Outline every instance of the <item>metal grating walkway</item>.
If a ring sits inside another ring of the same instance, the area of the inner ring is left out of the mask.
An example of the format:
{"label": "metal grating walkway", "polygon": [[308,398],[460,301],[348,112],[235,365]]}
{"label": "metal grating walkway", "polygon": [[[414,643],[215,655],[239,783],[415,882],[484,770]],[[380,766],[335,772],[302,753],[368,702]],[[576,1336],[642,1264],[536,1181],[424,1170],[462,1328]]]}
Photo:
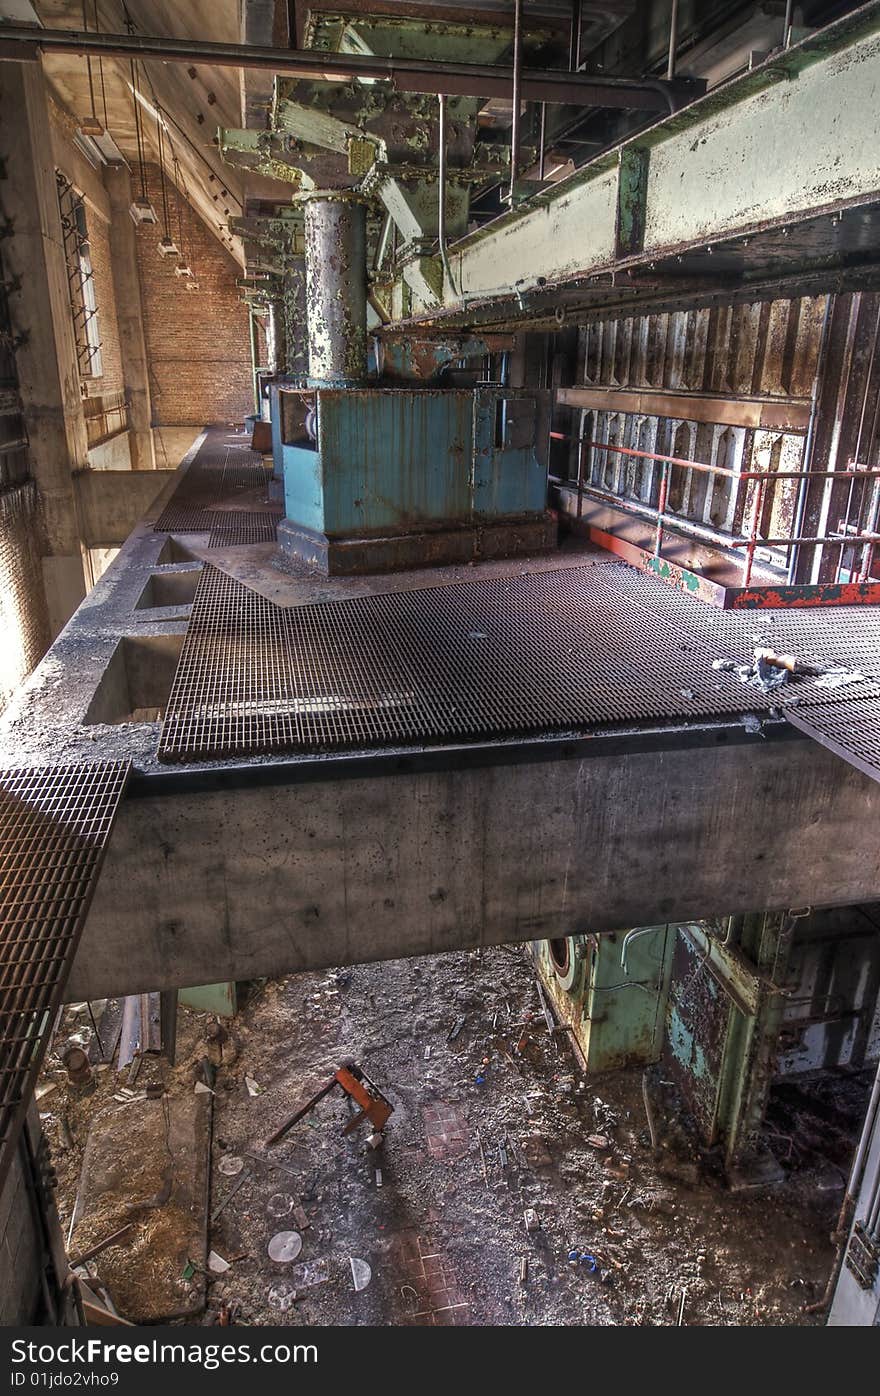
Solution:
{"label": "metal grating walkway", "polygon": [[52,1029],[129,770],[127,762],[0,771],[0,1190],[13,1156],[32,1091]]}
{"label": "metal grating walkway", "polygon": [[787,719],[802,731],[876,781],[880,781],[880,696],[840,698],[834,702],[812,705],[806,711],[796,709],[786,712]]}
{"label": "metal grating walkway", "polygon": [[712,650],[601,581],[602,568],[583,567],[281,608],[216,569],[206,567],[200,579],[186,638],[166,710],[159,747],[159,760],[171,762],[299,750],[332,749],[497,736],[673,718],[690,718],[770,710],[766,696],[711,668]]}
{"label": "metal grating walkway", "polygon": [[277,522],[281,515],[280,507],[266,501],[264,512],[225,509],[221,507],[246,491],[266,491],[271,475],[259,454],[237,444],[231,445],[210,433],[153,526],[156,532],[205,532],[213,535],[209,547],[274,540]]}

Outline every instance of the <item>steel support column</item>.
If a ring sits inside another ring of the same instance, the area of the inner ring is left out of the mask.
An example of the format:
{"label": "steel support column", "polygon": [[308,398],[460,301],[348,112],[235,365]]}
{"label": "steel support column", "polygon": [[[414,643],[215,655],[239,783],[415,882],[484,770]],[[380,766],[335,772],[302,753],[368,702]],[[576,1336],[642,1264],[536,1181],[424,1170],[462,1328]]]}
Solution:
{"label": "steel support column", "polygon": [[322,192],[308,198],[305,204],[306,286],[309,375],[316,385],[339,386],[361,382],[366,377],[366,210],[362,200],[338,191]]}

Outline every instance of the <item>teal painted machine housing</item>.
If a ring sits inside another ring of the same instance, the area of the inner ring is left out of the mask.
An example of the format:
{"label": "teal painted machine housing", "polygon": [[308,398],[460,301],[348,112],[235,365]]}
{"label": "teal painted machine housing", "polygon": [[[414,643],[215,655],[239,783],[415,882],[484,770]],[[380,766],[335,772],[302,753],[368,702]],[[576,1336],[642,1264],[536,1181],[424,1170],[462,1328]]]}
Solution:
{"label": "teal painted machine housing", "polygon": [[542,394],[481,384],[478,388],[406,388],[320,389],[316,391],[317,444],[281,444],[287,519],[294,524],[333,537],[373,535],[468,525],[492,519],[541,517],[546,507],[547,474],[546,455],[538,443],[547,418]]}
{"label": "teal painted machine housing", "polygon": [[547,485],[547,457],[541,446],[549,428],[546,396],[527,391],[493,387],[478,387],[474,394],[474,441],[473,514],[482,519],[540,513],[546,508]]}
{"label": "teal painted machine housing", "polygon": [[281,456],[283,469],[285,514],[300,526],[319,532],[325,532],[325,506],[324,473],[321,455],[313,445],[283,443],[281,447]]}

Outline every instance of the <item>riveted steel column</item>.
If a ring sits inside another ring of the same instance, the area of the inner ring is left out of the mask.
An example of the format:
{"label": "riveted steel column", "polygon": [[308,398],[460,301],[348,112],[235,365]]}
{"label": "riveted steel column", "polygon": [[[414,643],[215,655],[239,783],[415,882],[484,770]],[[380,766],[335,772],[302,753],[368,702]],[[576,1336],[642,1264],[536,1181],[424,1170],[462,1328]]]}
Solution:
{"label": "riveted steel column", "polygon": [[316,385],[359,383],[366,377],[366,213],[364,204],[352,196],[338,192],[313,194],[305,204],[306,297],[309,345],[309,379]]}

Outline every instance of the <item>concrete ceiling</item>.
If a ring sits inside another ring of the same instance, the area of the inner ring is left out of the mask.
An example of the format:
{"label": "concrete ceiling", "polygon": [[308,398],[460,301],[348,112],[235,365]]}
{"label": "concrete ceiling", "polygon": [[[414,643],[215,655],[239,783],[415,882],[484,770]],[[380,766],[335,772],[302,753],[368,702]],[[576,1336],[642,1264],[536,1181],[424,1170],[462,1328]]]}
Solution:
{"label": "concrete ceiling", "polygon": [[[240,215],[246,198],[286,199],[290,192],[283,184],[225,165],[214,142],[218,127],[242,125],[243,78],[236,70],[145,61],[139,64],[138,84],[146,101],[167,113],[165,127],[180,166],[181,180],[189,201],[212,233],[243,267],[244,255],[240,240],[229,233],[227,219]],[[168,36],[237,43],[244,39],[240,0],[188,0],[186,5],[166,0],[97,0],[98,23],[103,32],[124,33],[127,13],[140,36]],[[124,157],[136,168],[137,152],[129,64],[115,59],[91,62],[96,115],[107,128]],[[90,115],[92,106],[87,59],[48,54],[43,60],[45,71],[62,105],[78,120]],[[45,28],[83,29],[83,0],[33,0],[33,8]],[[142,107],[141,115],[148,159],[158,159],[158,139],[155,115]],[[87,0],[88,28],[94,28],[94,0]]]}

